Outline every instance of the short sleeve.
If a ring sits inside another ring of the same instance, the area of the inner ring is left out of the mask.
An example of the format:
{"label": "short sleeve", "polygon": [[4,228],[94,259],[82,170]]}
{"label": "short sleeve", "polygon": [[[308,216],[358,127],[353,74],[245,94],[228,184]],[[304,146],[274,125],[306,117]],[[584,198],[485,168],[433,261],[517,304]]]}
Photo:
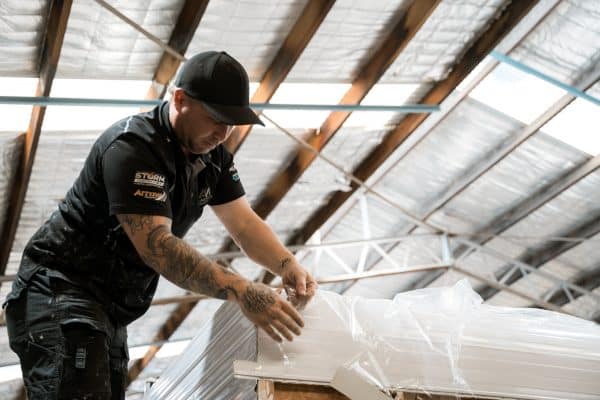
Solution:
{"label": "short sleeve", "polygon": [[135,139],[126,139],[122,138],[113,142],[103,155],[102,160],[102,171],[108,199],[110,215],[124,214],[161,215],[172,219],[171,201],[169,194],[169,183],[167,179],[167,172],[163,162],[149,149],[147,144]]}
{"label": "short sleeve", "polygon": [[233,161],[233,155],[222,146],[222,147],[221,160],[220,159],[221,170],[217,184],[216,193],[209,203],[209,205],[220,205],[237,199],[245,195],[245,191],[241,182],[240,177]]}

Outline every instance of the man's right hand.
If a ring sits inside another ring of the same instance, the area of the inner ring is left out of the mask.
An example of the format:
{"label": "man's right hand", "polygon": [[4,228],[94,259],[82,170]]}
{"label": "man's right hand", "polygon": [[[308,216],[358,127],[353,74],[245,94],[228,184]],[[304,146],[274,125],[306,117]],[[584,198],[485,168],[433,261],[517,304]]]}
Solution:
{"label": "man's right hand", "polygon": [[257,326],[264,330],[271,338],[278,342],[282,341],[282,335],[289,341],[293,340],[292,334],[299,335],[304,323],[299,313],[289,302],[277,295],[275,291],[269,287],[261,283],[249,282],[245,287],[242,293],[239,293],[238,300],[241,309],[245,316]]}

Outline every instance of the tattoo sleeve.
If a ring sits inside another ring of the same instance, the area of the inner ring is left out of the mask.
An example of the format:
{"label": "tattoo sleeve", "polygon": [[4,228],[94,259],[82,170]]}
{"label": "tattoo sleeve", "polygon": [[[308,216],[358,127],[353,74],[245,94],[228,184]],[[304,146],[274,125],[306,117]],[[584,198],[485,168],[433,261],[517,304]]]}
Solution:
{"label": "tattoo sleeve", "polygon": [[245,279],[207,258],[197,251],[186,242],[172,234],[168,226],[154,222],[154,217],[138,215],[120,215],[119,219],[123,228],[127,231],[143,261],[159,273],[180,287],[202,294],[222,299],[239,299],[239,288],[236,284]]}

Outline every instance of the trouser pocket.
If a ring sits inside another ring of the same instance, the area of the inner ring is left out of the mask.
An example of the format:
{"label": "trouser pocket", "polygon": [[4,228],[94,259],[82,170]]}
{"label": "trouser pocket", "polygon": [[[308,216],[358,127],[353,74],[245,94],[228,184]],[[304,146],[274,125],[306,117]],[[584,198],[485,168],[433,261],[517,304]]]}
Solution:
{"label": "trouser pocket", "polygon": [[80,322],[72,322],[61,326],[65,342],[65,348],[62,366],[62,377],[59,388],[59,399],[111,399],[111,380],[108,339],[105,333],[95,329],[92,325]]}
{"label": "trouser pocket", "polygon": [[29,331],[25,336],[11,337],[10,342],[11,349],[17,353],[20,360],[24,383],[27,389],[29,399],[55,399],[58,385],[60,380],[61,364],[63,356],[63,349],[61,336],[59,330],[55,327]]}

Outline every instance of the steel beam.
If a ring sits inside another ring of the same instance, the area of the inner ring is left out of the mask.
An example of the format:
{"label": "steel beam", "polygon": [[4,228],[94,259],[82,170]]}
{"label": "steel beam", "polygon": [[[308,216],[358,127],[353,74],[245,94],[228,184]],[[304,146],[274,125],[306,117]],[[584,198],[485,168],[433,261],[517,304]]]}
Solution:
{"label": "steel beam", "polygon": [[[338,111],[392,112],[419,113],[431,113],[439,111],[439,107],[430,105],[416,104],[392,105],[363,105],[357,104],[353,105],[335,104],[309,104],[263,103],[250,103],[249,106],[256,110],[262,110],[266,109],[277,110],[306,110],[313,111],[317,110]],[[95,107],[102,106],[113,107],[118,106],[129,107],[133,106],[148,107],[155,106],[161,104],[162,100],[152,99],[137,100],[133,99],[107,99],[85,98],[48,97],[20,96],[0,96],[0,104],[22,105],[57,106],[90,106]]]}
{"label": "steel beam", "polygon": [[[533,249],[528,249],[516,259],[531,266],[538,268],[555,258],[573,248],[582,242],[547,242]],[[600,232],[600,214],[592,216],[589,220],[579,224],[561,235],[567,237],[582,237],[589,238],[594,236]],[[523,274],[515,270],[511,270],[512,264],[508,263],[495,272],[496,279],[504,281],[506,285],[511,285],[523,277]],[[499,292],[494,287],[485,287],[478,290],[483,299],[487,300]]]}
{"label": "steel beam", "polygon": [[[466,245],[474,249],[485,253],[496,259],[503,260],[509,265],[510,265],[509,270],[520,271],[522,276],[523,275],[534,273],[547,280],[552,282],[556,285],[564,286],[572,292],[578,292],[583,295],[583,294],[588,295],[600,301],[600,295],[584,288],[571,283],[547,271],[540,269],[521,260],[513,258],[491,248],[486,247],[470,240],[458,237],[452,239]],[[495,275],[489,279],[499,283]],[[564,242],[573,245],[574,242]],[[552,258],[552,254],[547,256]]]}
{"label": "steel beam", "polygon": [[[572,278],[571,283],[591,291],[600,286],[600,266],[595,267],[581,272]],[[554,304],[561,307],[583,295],[578,292],[572,292],[570,297],[562,287],[557,288],[552,290],[543,297],[547,297],[547,302]]]}

